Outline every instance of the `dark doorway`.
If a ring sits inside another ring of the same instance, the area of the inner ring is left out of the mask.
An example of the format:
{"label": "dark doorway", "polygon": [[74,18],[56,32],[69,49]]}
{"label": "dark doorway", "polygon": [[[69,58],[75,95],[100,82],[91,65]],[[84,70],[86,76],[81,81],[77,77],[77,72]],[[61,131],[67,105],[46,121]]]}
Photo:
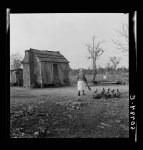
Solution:
{"label": "dark doorway", "polygon": [[58,73],[58,69],[57,64],[53,64],[53,69],[54,81],[55,85],[57,83],[59,83]]}

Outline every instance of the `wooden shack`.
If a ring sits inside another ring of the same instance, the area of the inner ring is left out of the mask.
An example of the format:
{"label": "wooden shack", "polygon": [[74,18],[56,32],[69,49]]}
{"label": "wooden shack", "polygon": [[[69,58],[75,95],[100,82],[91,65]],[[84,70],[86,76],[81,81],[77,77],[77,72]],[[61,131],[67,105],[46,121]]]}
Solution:
{"label": "wooden shack", "polygon": [[21,68],[17,69],[11,69],[10,72],[10,83],[11,85],[15,85],[22,86],[23,84],[23,69],[19,69]]}
{"label": "wooden shack", "polygon": [[41,50],[31,49],[25,51],[25,56],[23,62],[22,60],[23,66],[23,85],[29,87],[36,85],[38,85],[41,87],[43,87],[47,85],[67,85],[70,83],[69,80],[69,61],[58,51],[53,51]]}

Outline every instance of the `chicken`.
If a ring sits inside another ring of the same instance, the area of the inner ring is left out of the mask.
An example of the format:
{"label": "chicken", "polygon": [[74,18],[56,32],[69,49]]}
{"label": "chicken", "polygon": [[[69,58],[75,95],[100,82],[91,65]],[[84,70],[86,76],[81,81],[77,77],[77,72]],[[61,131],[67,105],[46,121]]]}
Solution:
{"label": "chicken", "polygon": [[120,93],[118,89],[117,88],[116,97],[119,98],[120,97]]}
{"label": "chicken", "polygon": [[108,88],[108,90],[105,94],[106,99],[107,98],[111,98],[110,88],[109,90]]}
{"label": "chicken", "polygon": [[98,91],[97,88],[94,92],[95,93],[99,92]]}
{"label": "chicken", "polygon": [[105,98],[106,96],[105,92],[103,90],[101,93],[101,97]]}
{"label": "chicken", "polygon": [[116,96],[116,94],[114,92],[115,90],[110,91],[113,92],[111,94],[111,98],[117,97]]}
{"label": "chicken", "polygon": [[103,94],[105,94],[105,90],[103,86]]}
{"label": "chicken", "polygon": [[[93,99],[101,99],[102,95],[101,93],[97,93],[99,91],[96,89],[96,91],[94,92],[96,94],[93,94]],[[96,92],[96,93],[95,92]]]}
{"label": "chicken", "polygon": [[94,94],[93,97],[95,99],[101,99],[101,97],[102,97],[100,93],[96,94]]}
{"label": "chicken", "polygon": [[[100,99],[104,97],[105,97],[105,89],[103,87],[103,91],[100,92],[102,93],[98,93],[94,94],[94,99]],[[96,90],[97,92],[97,89]]]}

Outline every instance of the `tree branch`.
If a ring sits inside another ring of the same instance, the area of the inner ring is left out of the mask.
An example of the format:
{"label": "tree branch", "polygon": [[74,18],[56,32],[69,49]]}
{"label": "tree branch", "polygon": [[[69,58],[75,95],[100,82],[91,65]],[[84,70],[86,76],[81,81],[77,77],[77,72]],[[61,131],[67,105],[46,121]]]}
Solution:
{"label": "tree branch", "polygon": [[96,48],[94,49],[98,50],[98,48],[101,44],[102,43],[105,41],[100,41],[99,43],[98,41]]}
{"label": "tree branch", "polygon": [[123,51],[124,52],[128,52],[128,45],[125,44],[120,41],[114,41],[112,38],[112,42],[116,45],[117,49],[119,49]]}
{"label": "tree branch", "polygon": [[[112,42],[116,45],[117,49],[121,50],[123,53],[127,53],[129,50],[129,40],[128,29],[128,25],[124,24],[122,24],[122,31],[117,30],[119,31],[118,32],[122,38],[124,40],[120,41],[116,41],[112,40]],[[126,25],[126,29],[125,27]]]}

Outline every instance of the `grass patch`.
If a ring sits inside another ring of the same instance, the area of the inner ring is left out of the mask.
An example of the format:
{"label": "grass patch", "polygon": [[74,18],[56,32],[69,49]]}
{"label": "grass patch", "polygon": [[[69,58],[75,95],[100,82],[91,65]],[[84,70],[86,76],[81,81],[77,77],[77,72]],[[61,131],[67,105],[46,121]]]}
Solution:
{"label": "grass patch", "polygon": [[[112,138],[119,137],[123,138],[124,137],[129,137],[128,122],[128,116],[129,112],[128,107],[128,90],[123,86],[121,93],[121,98],[114,98],[106,100],[104,99],[96,100],[98,99],[92,99],[92,95],[81,96],[81,102],[86,102],[87,104],[77,108],[69,109],[69,104],[67,103],[71,101],[70,106],[76,101],[72,95],[74,92],[74,87],[69,88],[45,89],[29,89],[31,90],[23,89],[13,88],[11,92],[11,97],[13,101],[11,105],[10,116],[10,123],[11,127],[10,130],[11,134],[11,138],[72,138],[86,138],[90,137],[95,138],[106,138],[110,137]],[[21,104],[13,102],[18,100],[23,102]],[[57,102],[63,103],[63,105],[57,105]],[[32,100],[32,97],[30,97],[30,93],[34,96]],[[25,101],[21,96],[21,95],[27,99]],[[20,94],[18,98],[18,91],[20,91]],[[65,96],[64,93],[69,93]],[[37,102],[34,98],[37,97]],[[71,91],[71,97],[69,94]],[[28,98],[30,100],[28,103]]]}

